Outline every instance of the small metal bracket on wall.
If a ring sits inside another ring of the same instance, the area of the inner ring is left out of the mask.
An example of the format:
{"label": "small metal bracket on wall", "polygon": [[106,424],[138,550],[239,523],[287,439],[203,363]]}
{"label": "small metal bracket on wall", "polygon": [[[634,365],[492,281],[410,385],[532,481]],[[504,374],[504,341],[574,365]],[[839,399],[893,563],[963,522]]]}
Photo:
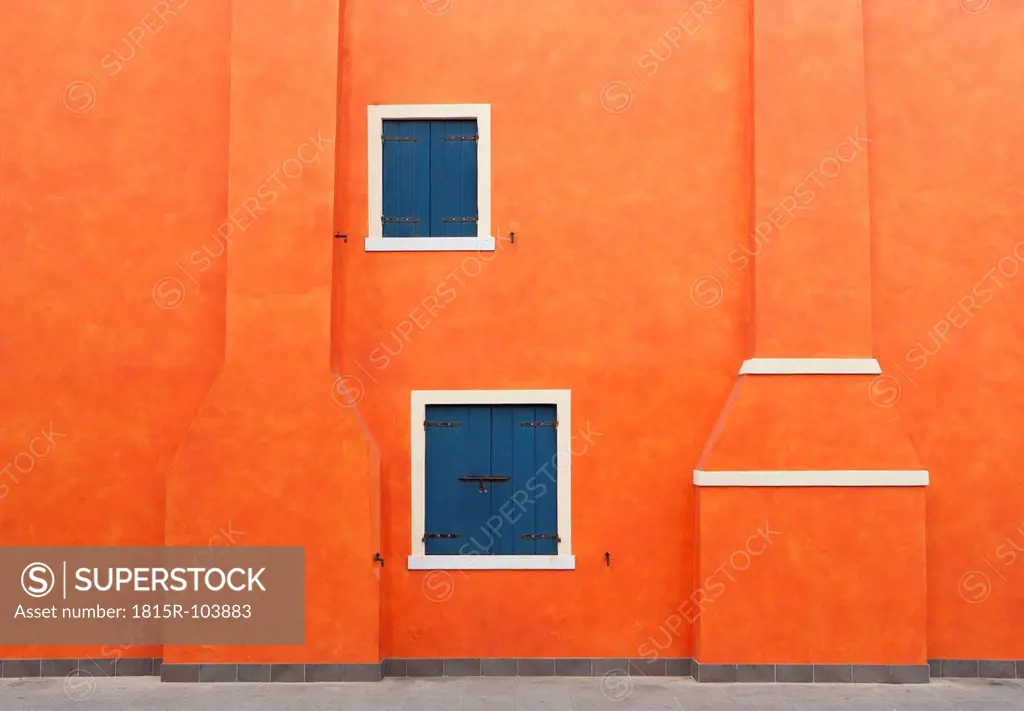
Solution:
{"label": "small metal bracket on wall", "polygon": [[335,240],[336,239],[340,239],[346,243],[348,242],[348,236],[349,235],[338,232],[337,231],[334,235]]}
{"label": "small metal bracket on wall", "polygon": [[508,237],[508,239],[511,244],[515,244],[515,233],[514,231],[510,231]]}
{"label": "small metal bracket on wall", "polygon": [[373,562],[379,562],[382,568],[383,566],[384,568],[384,560],[380,553],[378,552],[374,554]]}
{"label": "small metal bracket on wall", "polygon": [[611,559],[610,552],[605,552],[604,555],[605,563],[607,567],[610,567],[611,561]]}

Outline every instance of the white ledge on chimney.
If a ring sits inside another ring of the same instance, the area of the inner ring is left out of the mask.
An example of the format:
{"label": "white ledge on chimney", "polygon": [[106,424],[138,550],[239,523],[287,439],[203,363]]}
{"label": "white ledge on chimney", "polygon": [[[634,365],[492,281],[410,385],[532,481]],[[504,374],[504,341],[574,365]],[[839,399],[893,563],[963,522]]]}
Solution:
{"label": "white ledge on chimney", "polygon": [[745,360],[739,371],[739,375],[803,375],[807,374],[820,375],[844,374],[865,375],[876,375],[881,373],[881,366],[875,358],[752,358]]}
{"label": "white ledge on chimney", "polygon": [[717,471],[693,470],[693,484],[699,487],[916,487],[929,485],[929,472],[925,470],[807,470]]}

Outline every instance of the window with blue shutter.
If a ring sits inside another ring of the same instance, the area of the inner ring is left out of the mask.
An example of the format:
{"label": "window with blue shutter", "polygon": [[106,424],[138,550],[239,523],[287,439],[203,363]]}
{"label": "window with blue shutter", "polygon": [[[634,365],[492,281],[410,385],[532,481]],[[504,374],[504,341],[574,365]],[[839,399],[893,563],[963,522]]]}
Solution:
{"label": "window with blue shutter", "polygon": [[478,235],[478,128],[475,120],[383,120],[383,195],[382,236],[387,237],[473,237]]}
{"label": "window with blue shutter", "polygon": [[426,407],[425,526],[424,542],[426,555],[554,555],[558,554],[557,506],[556,409],[554,405],[444,406]]}

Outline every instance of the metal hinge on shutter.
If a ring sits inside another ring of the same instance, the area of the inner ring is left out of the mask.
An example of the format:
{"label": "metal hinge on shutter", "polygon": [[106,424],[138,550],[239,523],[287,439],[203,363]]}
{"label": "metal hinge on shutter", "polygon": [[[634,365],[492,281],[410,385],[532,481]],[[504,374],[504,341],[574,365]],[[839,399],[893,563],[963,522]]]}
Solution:
{"label": "metal hinge on shutter", "polygon": [[561,539],[557,534],[542,534],[533,533],[529,534],[520,535],[521,540],[553,540],[557,543],[560,543]]}
{"label": "metal hinge on shutter", "polygon": [[425,420],[423,423],[425,429],[431,427],[440,427],[444,428],[459,427],[461,426],[461,422],[455,421],[433,421]]}
{"label": "metal hinge on shutter", "polygon": [[401,136],[381,135],[382,142],[417,142],[419,137],[409,136]]}
{"label": "metal hinge on shutter", "polygon": [[428,539],[453,539],[460,538],[462,534],[454,533],[425,533],[422,540],[424,543]]}
{"label": "metal hinge on shutter", "polygon": [[558,425],[558,421],[557,420],[553,421],[528,421],[520,423],[520,427],[551,427],[556,428]]}
{"label": "metal hinge on shutter", "polygon": [[474,223],[478,222],[478,217],[474,216],[470,216],[466,217],[443,217],[442,220],[443,223]]}
{"label": "metal hinge on shutter", "polygon": [[421,221],[420,218],[403,217],[390,217],[382,216],[381,219],[382,223],[418,223]]}
{"label": "metal hinge on shutter", "polygon": [[448,136],[442,136],[442,141],[464,141],[479,142],[479,135],[450,135]]}

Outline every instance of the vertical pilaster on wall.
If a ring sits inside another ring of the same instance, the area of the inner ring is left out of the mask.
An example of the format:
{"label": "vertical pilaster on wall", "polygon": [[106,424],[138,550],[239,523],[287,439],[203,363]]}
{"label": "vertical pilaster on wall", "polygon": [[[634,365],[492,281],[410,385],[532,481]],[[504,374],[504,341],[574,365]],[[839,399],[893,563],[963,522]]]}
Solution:
{"label": "vertical pilaster on wall", "polygon": [[[926,657],[925,489],[901,479],[890,485],[859,478],[869,472],[919,473],[923,467],[893,408],[881,407],[870,396],[871,373],[741,375],[700,461],[701,472],[737,475],[735,486],[697,485],[697,582],[691,598],[700,615],[694,626],[694,661],[711,676],[754,681],[784,667],[801,666],[800,678],[815,665],[836,665],[884,678],[904,678],[888,667],[907,668],[912,679],[922,679]],[[753,45],[755,356],[766,358],[864,358],[872,356],[869,198],[862,0],[756,0],[751,4]],[[827,475],[817,482],[780,485],[787,474],[813,472]],[[829,473],[845,475],[845,483],[828,480]],[[785,475],[767,484],[762,473]]]}
{"label": "vertical pilaster on wall", "polygon": [[228,520],[241,532],[235,545],[302,545],[306,553],[306,643],[300,647],[169,648],[164,658],[171,663],[208,662],[379,663],[379,576],[372,559],[379,546],[379,516],[374,515],[379,458],[342,393],[335,392],[331,366],[331,320],[340,0],[292,0],[280,4],[235,1],[232,10],[228,220],[220,230],[228,261],[225,365],[178,454],[167,483],[169,543],[206,545],[210,528]]}
{"label": "vertical pilaster on wall", "polygon": [[755,300],[755,355],[761,357],[851,357],[871,355],[871,309],[868,168],[862,0],[771,0],[753,3],[754,243],[756,267]]}

